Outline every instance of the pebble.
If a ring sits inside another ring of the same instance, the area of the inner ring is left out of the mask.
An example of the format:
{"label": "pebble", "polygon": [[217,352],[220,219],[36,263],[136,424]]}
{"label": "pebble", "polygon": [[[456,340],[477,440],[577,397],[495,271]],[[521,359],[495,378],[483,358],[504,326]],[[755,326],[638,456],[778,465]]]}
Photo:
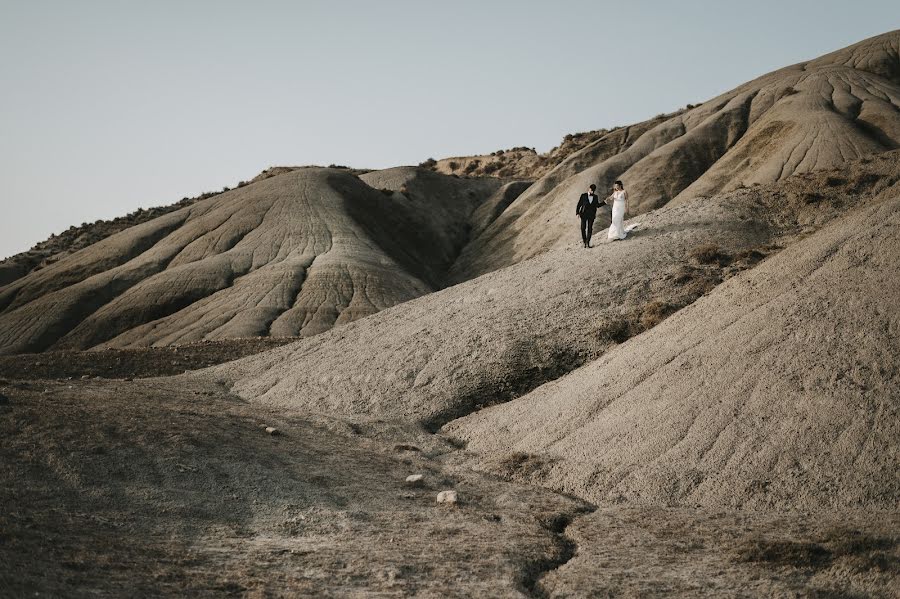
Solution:
{"label": "pebble", "polygon": [[437,503],[458,504],[458,493],[454,490],[446,490],[438,493],[437,498]]}
{"label": "pebble", "polygon": [[421,474],[414,474],[406,477],[405,481],[408,486],[419,487],[424,486],[424,476]]}
{"label": "pebble", "polygon": [[268,426],[265,428],[265,432],[271,435],[279,435],[280,431],[276,428],[274,427]]}

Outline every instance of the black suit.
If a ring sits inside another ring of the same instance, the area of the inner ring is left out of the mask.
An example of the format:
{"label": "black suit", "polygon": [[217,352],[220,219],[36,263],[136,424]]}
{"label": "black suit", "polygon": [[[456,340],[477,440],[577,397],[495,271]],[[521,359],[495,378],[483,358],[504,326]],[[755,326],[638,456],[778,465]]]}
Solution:
{"label": "black suit", "polygon": [[589,245],[592,234],[593,223],[596,217],[597,209],[599,208],[601,201],[599,197],[596,193],[592,194],[583,193],[580,197],[576,209],[576,215],[581,216],[581,232],[584,244]]}

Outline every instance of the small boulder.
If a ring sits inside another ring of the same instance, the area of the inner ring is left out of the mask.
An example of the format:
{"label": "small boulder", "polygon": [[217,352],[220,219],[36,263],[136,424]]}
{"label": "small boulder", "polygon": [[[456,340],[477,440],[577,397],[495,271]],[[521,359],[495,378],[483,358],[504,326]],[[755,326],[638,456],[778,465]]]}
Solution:
{"label": "small boulder", "polygon": [[420,487],[424,486],[424,476],[421,474],[414,474],[406,477],[405,482],[407,486],[414,487]]}
{"label": "small boulder", "polygon": [[438,493],[437,498],[437,503],[443,503],[453,505],[458,503],[458,493],[454,490],[446,490]]}
{"label": "small boulder", "polygon": [[280,431],[276,428],[275,427],[267,426],[264,431],[270,435],[279,435]]}

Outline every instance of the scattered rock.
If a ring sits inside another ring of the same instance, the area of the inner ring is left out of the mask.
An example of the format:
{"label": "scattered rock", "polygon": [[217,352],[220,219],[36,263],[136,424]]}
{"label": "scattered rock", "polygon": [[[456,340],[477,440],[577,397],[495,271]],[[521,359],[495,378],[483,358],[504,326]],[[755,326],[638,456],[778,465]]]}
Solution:
{"label": "scattered rock", "polygon": [[[0,405],[8,405],[9,403],[9,399],[6,395],[0,394]],[[406,479],[409,480],[409,479],[410,478]]]}
{"label": "scattered rock", "polygon": [[91,378],[90,375],[85,374],[80,377],[82,380],[86,380]]}
{"label": "scattered rock", "polygon": [[439,503],[444,503],[453,505],[458,503],[458,493],[454,490],[446,490],[438,493],[436,501]]}
{"label": "scattered rock", "polygon": [[269,426],[265,427],[265,432],[271,435],[279,435],[281,434],[279,430],[274,427]]}
{"label": "scattered rock", "polygon": [[424,486],[424,476],[420,474],[413,474],[406,477],[405,481],[407,486],[416,487],[420,487]]}

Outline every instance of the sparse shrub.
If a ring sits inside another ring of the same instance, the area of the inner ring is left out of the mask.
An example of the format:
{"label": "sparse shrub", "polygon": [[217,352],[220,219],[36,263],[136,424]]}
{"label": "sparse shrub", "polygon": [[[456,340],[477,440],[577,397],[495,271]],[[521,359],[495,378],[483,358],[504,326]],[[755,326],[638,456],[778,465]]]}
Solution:
{"label": "sparse shrub", "polygon": [[771,540],[757,539],[749,542],[739,549],[737,559],[743,562],[765,562],[796,567],[821,567],[829,565],[833,559],[832,553],[825,547],[817,543],[782,540]]}
{"label": "sparse shrub", "polygon": [[458,162],[454,161],[448,161],[448,166],[451,171],[453,171],[457,170],[460,166]]}
{"label": "sparse shrub", "polygon": [[465,168],[464,171],[465,174],[470,174],[474,172],[479,166],[479,161],[475,160],[468,163]]}
{"label": "sparse shrub", "polygon": [[496,162],[492,162],[485,165],[483,169],[484,174],[489,174],[493,173],[499,169],[500,165]]}
{"label": "sparse shrub", "polygon": [[659,323],[678,309],[678,306],[657,300],[654,300],[647,303],[642,307],[639,319],[641,326],[644,330],[651,328]]}
{"label": "sparse shrub", "polygon": [[878,182],[882,179],[880,176],[874,173],[866,173],[856,178],[854,183],[853,192],[856,193],[860,193],[866,191],[874,186]]}
{"label": "sparse shrub", "polygon": [[756,264],[765,258],[765,254],[755,249],[749,249],[735,254],[735,261],[751,264]]}
{"label": "sparse shrub", "polygon": [[428,158],[428,159],[424,161],[419,164],[419,167],[429,169],[434,169],[437,163],[437,161],[433,158]]}
{"label": "sparse shrub", "polygon": [[522,452],[514,452],[501,459],[499,463],[500,469],[510,475],[530,476],[541,468],[543,463],[542,459],[538,456],[534,454]]}
{"label": "sparse shrub", "polygon": [[708,275],[704,276],[693,277],[686,281],[683,287],[684,292],[691,302],[711,291],[721,282],[721,277]]}
{"label": "sparse shrub", "polygon": [[803,203],[809,205],[816,204],[820,202],[824,199],[824,196],[818,193],[813,192],[810,192],[803,194],[802,199]]}
{"label": "sparse shrub", "polygon": [[843,185],[847,183],[846,179],[840,177],[830,176],[825,179],[825,185],[828,187],[837,187]]}
{"label": "sparse shrub", "polygon": [[619,344],[623,343],[629,339],[633,334],[627,318],[623,317],[604,319],[601,323],[598,330],[598,336],[600,340],[605,342]]}
{"label": "sparse shrub", "polygon": [[705,244],[693,248],[690,253],[690,258],[700,264],[714,264],[725,265],[731,262],[730,256],[724,252],[716,244]]}

